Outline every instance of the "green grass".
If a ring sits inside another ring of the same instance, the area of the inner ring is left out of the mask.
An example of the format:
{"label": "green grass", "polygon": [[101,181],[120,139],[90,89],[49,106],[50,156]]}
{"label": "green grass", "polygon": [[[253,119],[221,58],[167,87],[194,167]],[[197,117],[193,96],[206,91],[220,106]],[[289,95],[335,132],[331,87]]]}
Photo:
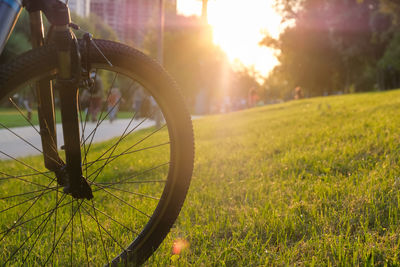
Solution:
{"label": "green grass", "polygon": [[[82,173],[90,181],[95,182],[92,186],[93,193],[96,197],[92,201],[76,201],[71,205],[72,200],[70,196],[62,194],[62,188],[58,187],[54,175],[49,172],[33,176],[26,175],[46,171],[41,156],[23,158],[16,161],[0,161],[0,241],[0,265],[13,266],[41,266],[46,265],[69,266],[71,257],[71,239],[75,240],[72,251],[73,266],[85,266],[87,261],[86,250],[88,251],[90,265],[96,266],[110,260],[122,251],[121,246],[129,244],[144,226],[155,209],[163,189],[169,160],[169,144],[146,150],[155,144],[160,145],[168,141],[165,129],[154,133],[155,128],[146,128],[126,137],[116,147],[109,146],[117,143],[118,137],[108,142],[85,146],[84,151],[91,149]],[[55,213],[53,209],[57,202],[59,207]],[[101,230],[95,221],[101,222]],[[51,256],[54,247],[56,257]],[[122,182],[119,184],[107,184],[111,182]],[[126,152],[133,152],[137,153],[122,155]],[[118,238],[118,244],[111,238]],[[152,133],[151,138],[145,138]]]}
{"label": "green grass", "polygon": [[[400,90],[382,93],[372,93],[301,100],[222,115],[210,116],[194,121],[196,144],[195,168],[191,186],[184,206],[175,226],[160,247],[146,264],[150,266],[218,266],[321,265],[342,266],[365,265],[400,265],[400,166]],[[114,166],[105,172],[104,180],[120,175],[133,167],[133,160],[125,160],[123,170],[117,171]],[[190,245],[179,255],[172,255],[173,241],[184,239]],[[127,224],[136,222],[130,216],[119,211],[119,206],[113,208]],[[45,252],[51,242],[40,247]],[[2,165],[3,170],[14,166]],[[1,186],[2,191],[12,189]],[[152,192],[150,188],[144,188],[145,192]],[[140,165],[149,164],[145,159]],[[29,162],[39,159],[30,157]],[[80,256],[84,262],[84,251]],[[88,217],[88,224],[93,223]]]}
{"label": "green grass", "polygon": [[[382,93],[372,93],[302,100],[223,115],[207,117],[194,122],[196,141],[196,159],[193,179],[185,205],[174,228],[161,247],[147,263],[152,266],[255,266],[278,265],[338,265],[342,266],[365,265],[400,265],[400,192],[400,90]],[[176,239],[186,239],[190,246],[179,256],[172,256],[171,249]]]}

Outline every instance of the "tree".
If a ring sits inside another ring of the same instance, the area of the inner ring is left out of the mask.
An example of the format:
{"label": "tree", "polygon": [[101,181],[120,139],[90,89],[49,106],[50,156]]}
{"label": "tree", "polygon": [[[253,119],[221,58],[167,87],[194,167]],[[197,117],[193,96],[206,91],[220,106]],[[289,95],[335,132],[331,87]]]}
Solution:
{"label": "tree", "polygon": [[271,74],[280,78],[271,77],[267,80],[275,87],[288,92],[296,86],[302,86],[308,96],[328,94],[338,91],[365,90],[371,90],[380,85],[380,73],[385,72],[378,68],[378,62],[386,52],[394,35],[395,22],[399,13],[395,12],[385,12],[385,10],[398,10],[399,4],[386,0],[306,0],[298,1],[288,0],[278,0],[275,7],[281,12],[284,22],[290,22],[292,26],[287,28],[280,36],[277,41],[267,36],[261,44],[279,49],[281,53],[279,57],[281,63]]}
{"label": "tree", "polygon": [[180,85],[184,90],[184,93],[188,100],[194,105],[196,97],[200,92],[204,93],[207,99],[213,98],[221,85],[221,77],[225,77],[224,73],[229,65],[226,55],[217,47],[212,43],[212,33],[209,26],[203,24],[202,20],[195,17],[189,17],[178,16],[176,25],[180,25],[178,27],[167,29],[165,35],[165,51],[164,64],[166,68],[177,80]]}
{"label": "tree", "polygon": [[78,38],[82,36],[84,32],[89,32],[93,34],[94,38],[106,39],[107,40],[117,41],[118,39],[116,32],[99,17],[95,14],[91,13],[89,17],[81,17],[73,13],[72,18],[73,22],[80,26],[81,30],[83,31],[77,31],[76,34]]}
{"label": "tree", "polygon": [[279,87],[285,91],[281,95],[288,99],[291,91],[296,87],[301,86],[307,96],[321,95],[326,93],[330,93],[335,90],[336,77],[339,75],[336,70],[339,63],[337,60],[337,51],[332,47],[326,19],[327,14],[322,1],[310,1],[304,2],[303,7],[296,12],[294,7],[288,6],[292,1],[285,1],[288,19],[295,18],[295,25],[286,29],[280,36],[279,40],[274,40],[267,36],[262,42],[262,44],[272,47],[280,51],[278,58],[281,63],[272,74],[280,76],[281,85],[276,84],[274,87]]}

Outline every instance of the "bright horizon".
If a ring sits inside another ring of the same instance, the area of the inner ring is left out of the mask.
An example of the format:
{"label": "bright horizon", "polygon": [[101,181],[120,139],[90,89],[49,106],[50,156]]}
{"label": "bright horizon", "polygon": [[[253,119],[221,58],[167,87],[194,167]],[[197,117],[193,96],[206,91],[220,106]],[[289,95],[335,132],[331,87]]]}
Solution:
{"label": "bright horizon", "polygon": [[[276,13],[271,4],[267,4],[265,0],[209,0],[208,7],[208,21],[213,29],[213,40],[216,45],[220,46],[227,55],[233,65],[239,68],[241,64],[247,67],[252,67],[265,78],[278,62],[273,50],[259,45],[259,43],[267,33],[274,37],[278,37],[281,29],[280,24],[281,19],[280,15]],[[201,0],[178,0],[178,13],[184,15],[201,15]]]}

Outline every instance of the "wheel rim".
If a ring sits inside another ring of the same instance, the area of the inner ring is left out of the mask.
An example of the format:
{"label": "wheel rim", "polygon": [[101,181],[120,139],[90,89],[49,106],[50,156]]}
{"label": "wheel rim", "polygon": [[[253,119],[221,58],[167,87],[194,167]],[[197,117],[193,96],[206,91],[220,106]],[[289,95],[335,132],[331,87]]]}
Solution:
{"label": "wheel rim", "polygon": [[[112,126],[119,134],[110,141],[100,142],[95,138],[102,135],[102,125],[109,124],[108,117],[119,104],[121,111],[132,105],[132,91],[145,83],[130,78],[120,71],[115,73],[105,68],[95,70],[95,76],[100,77],[105,86],[106,96],[110,95],[113,88],[120,88],[121,95],[125,102],[119,99],[111,110],[104,104],[96,122],[90,124],[82,111],[81,116],[83,172],[92,186],[94,197],[92,201],[74,199],[70,196],[64,194],[56,181],[54,174],[45,170],[41,156],[20,159],[9,151],[0,150],[3,159],[0,163],[1,176],[0,181],[1,201],[0,216],[1,263],[15,265],[25,264],[94,265],[109,263],[119,255],[124,254],[151,219],[158,205],[165,205],[164,188],[169,183],[174,183],[171,178],[171,138],[165,121],[160,125],[155,126],[147,125],[149,117],[160,116],[155,108],[147,114],[142,106],[143,114],[121,112],[124,119],[113,121]],[[26,147],[42,149],[3,122],[2,127],[12,135],[17,136],[21,144]],[[148,96],[155,90],[148,87],[143,102],[153,106],[155,101]],[[18,114],[22,108],[16,101],[7,102]],[[169,121],[169,115],[165,113],[165,119]],[[10,121],[9,125],[14,125],[16,121]]]}

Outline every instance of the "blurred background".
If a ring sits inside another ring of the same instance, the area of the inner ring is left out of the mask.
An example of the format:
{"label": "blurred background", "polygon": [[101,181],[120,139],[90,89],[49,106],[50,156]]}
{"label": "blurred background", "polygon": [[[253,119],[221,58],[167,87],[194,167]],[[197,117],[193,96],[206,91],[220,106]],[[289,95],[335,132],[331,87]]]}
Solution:
{"label": "blurred background", "polygon": [[[369,91],[387,90],[400,87],[400,1],[380,0],[163,0],[69,0],[68,4],[72,12],[73,21],[86,31],[92,32],[95,37],[120,41],[133,46],[160,61],[181,87],[192,114],[208,114],[229,112],[259,105],[272,104],[299,98]],[[1,64],[30,48],[28,14],[22,13],[20,20],[0,59]]]}

